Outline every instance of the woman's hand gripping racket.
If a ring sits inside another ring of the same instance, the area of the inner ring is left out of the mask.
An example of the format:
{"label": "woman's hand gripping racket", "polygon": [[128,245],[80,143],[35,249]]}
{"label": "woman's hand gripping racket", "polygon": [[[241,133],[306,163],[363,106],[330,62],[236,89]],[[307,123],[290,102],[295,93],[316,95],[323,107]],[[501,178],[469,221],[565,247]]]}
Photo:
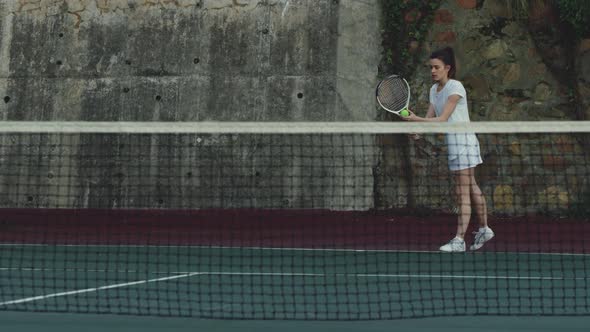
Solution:
{"label": "woman's hand gripping racket", "polygon": [[377,100],[380,106],[387,111],[395,114],[401,117],[406,117],[410,115],[408,108],[410,100],[410,89],[409,85],[405,79],[397,75],[391,75],[382,80],[378,85],[376,91]]}

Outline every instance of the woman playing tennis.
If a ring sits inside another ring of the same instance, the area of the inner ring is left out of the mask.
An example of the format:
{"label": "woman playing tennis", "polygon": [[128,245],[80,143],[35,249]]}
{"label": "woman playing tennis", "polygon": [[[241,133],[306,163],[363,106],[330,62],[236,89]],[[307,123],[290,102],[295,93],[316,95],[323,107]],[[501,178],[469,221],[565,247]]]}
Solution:
{"label": "woman playing tennis", "polygon": [[[456,236],[446,244],[440,247],[441,252],[464,252],[466,249],[464,237],[468,227],[473,207],[478,218],[480,228],[475,234],[474,242],[470,247],[471,251],[479,249],[488,241],[494,237],[494,232],[488,227],[486,202],[482,192],[475,180],[474,171],[476,166],[482,163],[479,142],[475,134],[471,133],[446,134],[446,141],[448,148],[448,166],[455,179],[455,190],[459,211]],[[432,53],[429,60],[432,78],[434,83],[430,90],[429,99],[430,103],[429,108],[425,117],[419,117],[410,111],[410,115],[401,119],[408,121],[437,122],[470,122],[466,92],[461,82],[455,80],[456,68],[453,48],[448,47]]]}

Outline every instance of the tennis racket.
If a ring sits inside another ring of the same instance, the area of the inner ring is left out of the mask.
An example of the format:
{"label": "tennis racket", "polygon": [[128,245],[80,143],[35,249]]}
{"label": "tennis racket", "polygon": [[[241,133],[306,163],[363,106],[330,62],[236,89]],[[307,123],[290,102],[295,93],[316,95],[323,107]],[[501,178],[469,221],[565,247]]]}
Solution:
{"label": "tennis racket", "polygon": [[410,89],[409,85],[405,79],[397,75],[391,75],[382,80],[377,86],[376,93],[377,100],[380,106],[385,110],[401,117],[405,117],[409,115],[408,108],[410,100]]}

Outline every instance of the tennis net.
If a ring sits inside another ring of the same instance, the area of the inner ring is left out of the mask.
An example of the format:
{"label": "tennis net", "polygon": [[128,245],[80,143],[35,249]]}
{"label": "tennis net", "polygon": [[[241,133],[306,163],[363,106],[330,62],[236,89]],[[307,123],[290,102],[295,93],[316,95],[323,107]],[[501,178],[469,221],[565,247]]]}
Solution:
{"label": "tennis net", "polygon": [[[285,319],[340,320],[392,319],[451,315],[590,315],[590,172],[590,124],[586,122],[493,122],[460,124],[368,123],[198,123],[0,122],[0,310],[200,317],[226,319]],[[465,252],[441,253],[438,249],[456,235],[458,220],[471,220],[465,235]],[[485,217],[496,236],[476,250],[470,250],[480,223]],[[450,171],[478,164],[480,154],[483,161],[473,171]]]}

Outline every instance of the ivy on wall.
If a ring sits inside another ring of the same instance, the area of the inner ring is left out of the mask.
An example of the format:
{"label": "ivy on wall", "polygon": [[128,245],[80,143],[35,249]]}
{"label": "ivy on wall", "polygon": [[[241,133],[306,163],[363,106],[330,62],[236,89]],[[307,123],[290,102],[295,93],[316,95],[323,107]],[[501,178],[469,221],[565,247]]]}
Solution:
{"label": "ivy on wall", "polygon": [[556,3],[559,10],[559,14],[561,19],[571,25],[576,32],[576,34],[579,39],[589,37],[590,35],[590,1],[586,0],[556,0]]}
{"label": "ivy on wall", "polygon": [[440,7],[442,0],[381,0],[382,14],[382,25],[383,49],[384,51],[382,64],[380,70],[381,74],[395,73],[405,76],[410,76],[416,68],[419,47],[425,39],[433,19],[435,11]]}
{"label": "ivy on wall", "polygon": [[562,24],[568,25],[575,33],[575,39],[580,39],[590,37],[590,1],[586,0],[504,0],[507,6],[512,9],[519,18],[527,18],[532,7],[548,6],[557,10],[559,18]]}
{"label": "ivy on wall", "polygon": [[547,67],[568,93],[570,107],[577,120],[590,120],[590,114],[581,94],[578,79],[580,74],[578,52],[582,39],[590,37],[590,1],[586,0],[503,0],[507,6],[515,12],[517,19],[527,24],[537,50]]}
{"label": "ivy on wall", "polygon": [[[382,77],[394,73],[410,78],[417,68],[420,47],[426,39],[436,11],[440,6],[443,0],[380,0],[382,13],[382,37],[383,55],[379,73]],[[409,148],[408,137],[404,135],[394,135],[391,139],[397,141],[392,145],[401,147],[394,152],[383,150],[383,154],[379,163],[374,170],[379,181],[389,181],[389,174],[397,173],[389,169],[397,165],[396,158],[400,157],[403,177],[409,188],[417,188],[414,184],[414,171],[410,162],[411,158]],[[375,195],[375,206],[388,206],[387,194],[376,190]],[[410,189],[407,199],[407,207],[416,209],[416,199],[417,193]],[[378,116],[379,120],[400,121],[398,117],[387,112],[380,111]],[[381,135],[380,139],[389,139]]]}

